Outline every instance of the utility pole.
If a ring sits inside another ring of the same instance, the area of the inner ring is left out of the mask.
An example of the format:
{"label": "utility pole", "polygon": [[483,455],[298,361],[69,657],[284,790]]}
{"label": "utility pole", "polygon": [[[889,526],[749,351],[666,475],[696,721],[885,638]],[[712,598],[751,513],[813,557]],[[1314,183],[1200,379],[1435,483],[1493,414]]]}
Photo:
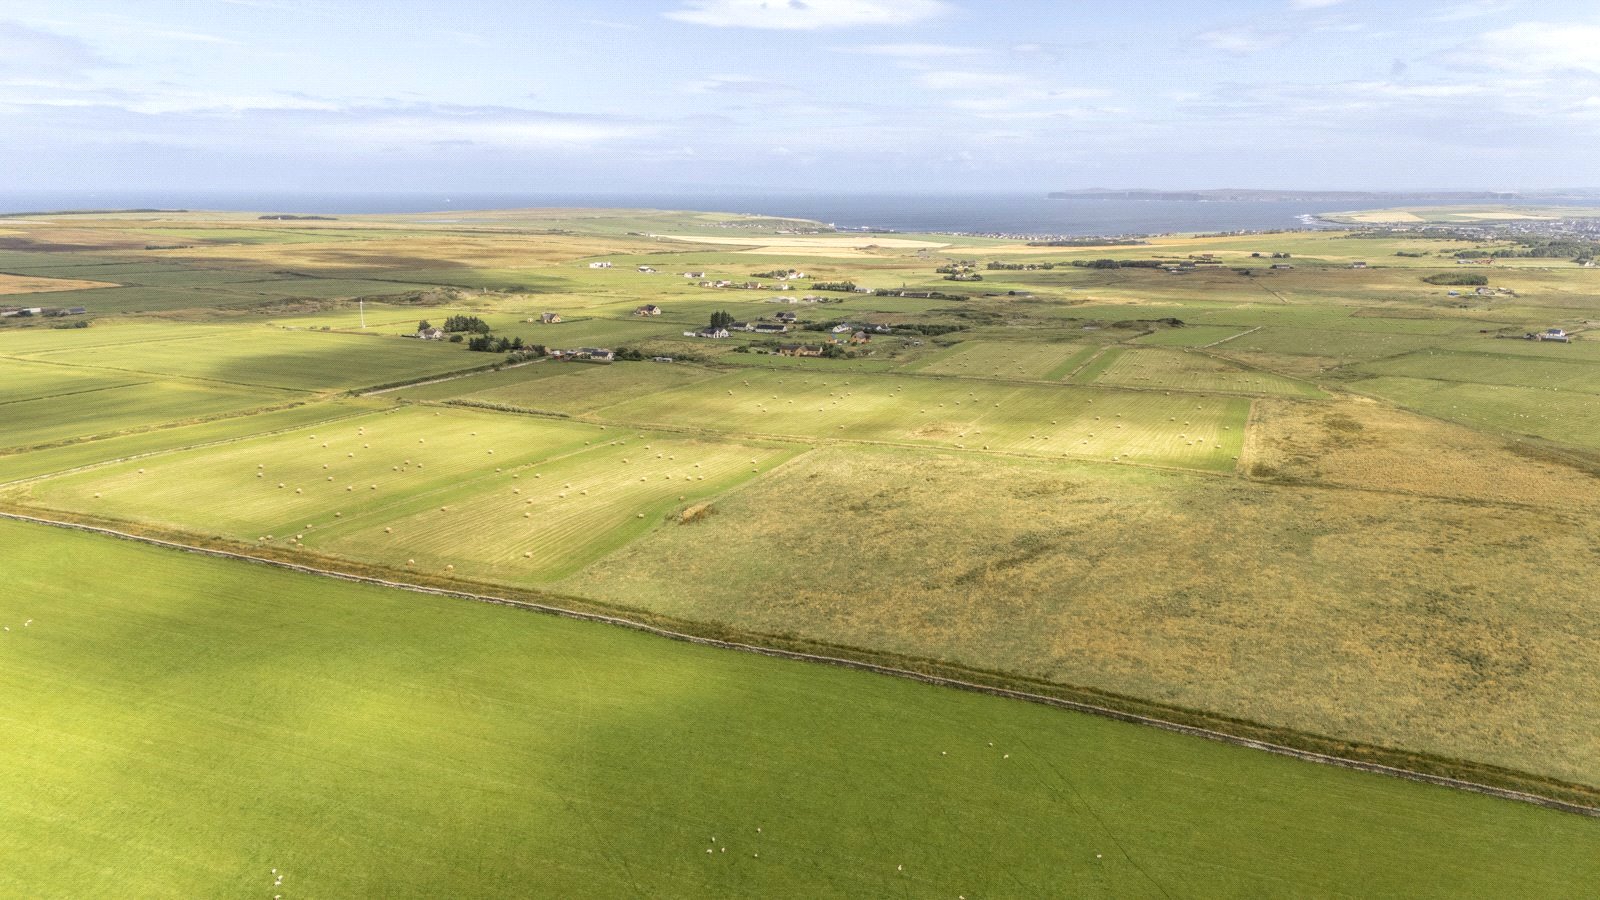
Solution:
{"label": "utility pole", "polygon": [[364,330],[365,329],[364,308],[364,300],[359,298],[358,299],[358,308],[360,316],[360,328]]}

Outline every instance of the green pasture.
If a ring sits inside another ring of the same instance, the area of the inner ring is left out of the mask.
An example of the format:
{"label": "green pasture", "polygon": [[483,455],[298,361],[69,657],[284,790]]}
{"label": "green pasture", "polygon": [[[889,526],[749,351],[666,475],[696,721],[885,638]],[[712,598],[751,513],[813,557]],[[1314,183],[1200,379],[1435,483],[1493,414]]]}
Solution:
{"label": "green pasture", "polygon": [[[41,898],[282,895],[290,897],[761,896],[1243,896],[1281,893],[1434,897],[1581,894],[1600,874],[1600,832],[1590,820],[1477,796],[1309,764],[1135,726],[856,672],[697,647],[594,624],[302,575],[7,522],[0,526],[15,589],[0,594],[0,687],[8,764],[0,769],[0,893]],[[110,584],[105,572],[142,572]]]}
{"label": "green pasture", "polygon": [[1384,399],[1402,407],[1499,434],[1536,436],[1573,447],[1600,451],[1600,398],[1591,392],[1423,378],[1383,376],[1362,379],[1349,384],[1352,390]]}
{"label": "green pasture", "polygon": [[[80,347],[67,339],[23,343],[30,359],[82,366],[99,371],[144,373],[298,391],[327,391],[365,387],[474,367],[495,361],[491,357],[466,351],[461,345],[373,335],[295,331],[259,326],[200,326],[182,336],[159,339],[159,328],[137,330],[148,339],[95,346],[101,337],[97,328],[75,330]],[[0,340],[0,354],[11,347]]]}
{"label": "green pasture", "polygon": [[1324,357],[1341,362],[1368,360],[1407,353],[1437,345],[1445,339],[1439,336],[1362,331],[1273,326],[1267,326],[1217,346],[1216,350],[1222,352],[1261,352]]}
{"label": "green pasture", "polygon": [[1600,382],[1593,362],[1555,358],[1536,358],[1526,355],[1502,355],[1487,353],[1461,353],[1438,350],[1427,350],[1365,363],[1356,368],[1360,372],[1378,375],[1515,386],[1555,391],[1574,391],[1593,394],[1600,393]]}
{"label": "green pasture", "polygon": [[262,412],[246,410],[239,414],[197,423],[159,428],[0,456],[0,483],[50,474],[76,468],[234,439],[366,413],[373,410],[371,402],[343,400],[301,404],[284,409]]}
{"label": "green pasture", "polygon": [[1153,346],[1196,347],[1222,342],[1242,334],[1246,329],[1237,326],[1217,325],[1191,325],[1186,327],[1159,330],[1135,339],[1136,343]]}
{"label": "green pasture", "polygon": [[[4,427],[0,429],[0,450],[22,448],[93,436],[103,436],[157,425],[231,414],[289,401],[294,395],[260,388],[166,380],[152,380],[93,390],[17,401],[0,406]],[[0,363],[0,374],[8,367]]]}
{"label": "green pasture", "polygon": [[874,442],[889,441],[1040,455],[1086,457],[1217,470],[1230,470],[1241,445],[1249,401],[1238,398],[1182,396],[1045,385],[999,385],[972,379],[879,375],[824,375],[814,371],[751,371],[732,374],[600,408],[593,417],[607,421],[695,428],[711,431]]}
{"label": "green pasture", "polygon": [[136,384],[154,379],[143,376],[92,370],[69,366],[31,363],[21,359],[0,357],[0,407],[13,403],[56,396],[78,394]]}

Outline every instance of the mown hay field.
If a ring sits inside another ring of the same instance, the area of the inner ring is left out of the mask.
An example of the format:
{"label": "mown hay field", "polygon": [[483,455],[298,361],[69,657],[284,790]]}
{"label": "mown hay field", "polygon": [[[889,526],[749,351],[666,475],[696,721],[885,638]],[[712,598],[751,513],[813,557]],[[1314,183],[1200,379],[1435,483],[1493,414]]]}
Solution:
{"label": "mown hay field", "polygon": [[112,461],[224,441],[373,412],[373,405],[358,401],[342,400],[299,404],[283,409],[264,411],[244,410],[239,413],[195,423],[159,428],[160,422],[138,421],[144,428],[135,432],[0,455],[0,483],[29,478]]}
{"label": "mown hay field", "polygon": [[978,379],[880,375],[825,376],[814,372],[764,372],[752,370],[723,376],[602,408],[592,415],[598,420],[684,427],[734,433],[781,435],[815,439],[913,443],[1050,456],[1069,456],[1225,471],[1235,466],[1250,402],[1242,398],[1107,390],[1063,386],[989,383]]}
{"label": "mown hay field", "polygon": [[1098,345],[980,341],[960,343],[950,350],[907,367],[909,370],[932,374],[1023,380],[1061,380],[1097,350]]}
{"label": "mown hay field", "polygon": [[1141,388],[1307,397],[1320,397],[1323,393],[1313,384],[1269,372],[1245,369],[1199,352],[1149,348],[1129,348],[1114,357],[1111,363],[1094,379],[1096,384]]}
{"label": "mown hay field", "polygon": [[669,435],[630,433],[589,449],[475,479],[471,484],[409,497],[403,502],[346,516],[306,537],[305,547],[394,568],[409,567],[513,584],[536,584],[562,577],[658,527],[675,527],[673,515],[751,479],[795,455],[800,448],[685,439]]}
{"label": "mown hay field", "polygon": [[0,595],[0,675],[8,764],[0,769],[0,894],[23,896],[242,896],[527,897],[530,887],[560,897],[857,896],[1242,896],[1283,892],[1437,897],[1578,894],[1600,877],[1600,837],[1590,821],[1523,805],[1291,760],[1101,719],[851,671],[698,647],[589,623],[327,579],[34,526],[0,523],[13,589]]}
{"label": "mown hay field", "polygon": [[374,413],[255,438],[167,454],[99,468],[25,486],[15,495],[41,505],[209,534],[222,533],[247,542],[266,534],[288,541],[307,524],[324,528],[336,519],[419,495],[449,497],[496,468],[513,469],[601,440],[605,434],[596,427],[530,417],[508,417],[460,410],[416,408]]}
{"label": "mown hay field", "polygon": [[[620,398],[639,397],[670,389],[689,386],[718,375],[719,371],[690,365],[640,362],[599,365],[571,362],[547,361],[504,371],[489,376],[458,379],[426,387],[441,389],[436,391],[406,389],[402,394],[408,398],[419,395],[455,399],[468,403],[502,405],[510,408],[576,414],[588,412],[616,403]],[[443,389],[451,387],[456,389],[448,394]]]}
{"label": "mown hay field", "polygon": [[522,583],[560,576],[660,524],[667,514],[754,476],[795,454],[799,449],[626,433],[567,421],[449,409],[411,409],[351,417],[264,436],[135,459],[12,488],[5,496],[10,502],[267,546],[324,552],[374,565]]}

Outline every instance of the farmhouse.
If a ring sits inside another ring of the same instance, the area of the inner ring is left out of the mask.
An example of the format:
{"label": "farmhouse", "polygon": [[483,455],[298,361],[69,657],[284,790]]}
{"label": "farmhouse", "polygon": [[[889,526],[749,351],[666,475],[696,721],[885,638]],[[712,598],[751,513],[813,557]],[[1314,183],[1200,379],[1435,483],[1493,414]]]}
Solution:
{"label": "farmhouse", "polygon": [[1541,341],[1551,341],[1567,343],[1571,341],[1571,336],[1564,329],[1553,327],[1534,335],[1529,336]]}
{"label": "farmhouse", "polygon": [[684,331],[682,336],[689,337],[716,339],[724,339],[729,337],[731,332],[726,328],[708,328],[695,331]]}
{"label": "farmhouse", "polygon": [[703,278],[705,273],[702,271],[690,271],[681,273],[682,277],[686,278],[697,279]]}
{"label": "farmhouse", "polygon": [[769,323],[765,322],[758,322],[749,327],[748,330],[764,334],[782,334],[788,332],[788,326],[780,322]]}
{"label": "farmhouse", "polygon": [[780,322],[788,324],[795,324],[797,321],[797,314],[790,311],[781,311],[776,314],[775,318]]}
{"label": "farmhouse", "polygon": [[656,269],[647,265],[640,265],[636,267],[638,272],[644,274],[656,274]]}
{"label": "farmhouse", "polygon": [[588,347],[572,349],[552,349],[547,352],[551,359],[558,360],[601,363],[609,363],[614,361],[615,357],[614,351],[608,348],[597,348]]}
{"label": "farmhouse", "polygon": [[546,312],[541,314],[539,320],[540,324],[556,324],[561,322],[562,318],[560,314],[552,312]]}
{"label": "farmhouse", "polygon": [[614,267],[611,261],[596,261],[588,264],[588,267],[592,269],[608,269]]}
{"label": "farmhouse", "polygon": [[821,357],[823,348],[817,346],[798,344],[780,344],[777,350],[778,355],[794,357]]}
{"label": "farmhouse", "polygon": [[633,315],[644,317],[659,316],[662,314],[662,310],[658,305],[652,304],[646,304],[636,308]]}
{"label": "farmhouse", "polygon": [[841,323],[831,328],[832,333],[839,334],[850,332],[855,328],[848,323]]}
{"label": "farmhouse", "polygon": [[436,326],[423,329],[419,329],[415,336],[420,339],[429,340],[441,340],[446,336],[444,331]]}
{"label": "farmhouse", "polygon": [[850,338],[850,343],[860,344],[869,342],[872,338],[864,331],[856,331]]}
{"label": "farmhouse", "polygon": [[1351,263],[1350,268],[1355,269],[1364,269],[1368,268],[1368,263],[1364,261],[1356,261]]}

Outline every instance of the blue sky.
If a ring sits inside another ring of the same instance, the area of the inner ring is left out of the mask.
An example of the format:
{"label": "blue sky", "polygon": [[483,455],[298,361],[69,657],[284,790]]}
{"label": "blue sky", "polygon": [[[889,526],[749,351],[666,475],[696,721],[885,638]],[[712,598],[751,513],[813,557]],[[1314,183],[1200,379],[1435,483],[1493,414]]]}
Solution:
{"label": "blue sky", "polygon": [[134,189],[511,191],[1034,191],[1095,186],[1522,189],[1600,185],[1600,3],[1563,0],[1280,0],[1015,2],[966,0],[668,0],[584,3],[392,0],[384,6],[317,0],[82,2],[7,0],[0,17],[0,190]]}

